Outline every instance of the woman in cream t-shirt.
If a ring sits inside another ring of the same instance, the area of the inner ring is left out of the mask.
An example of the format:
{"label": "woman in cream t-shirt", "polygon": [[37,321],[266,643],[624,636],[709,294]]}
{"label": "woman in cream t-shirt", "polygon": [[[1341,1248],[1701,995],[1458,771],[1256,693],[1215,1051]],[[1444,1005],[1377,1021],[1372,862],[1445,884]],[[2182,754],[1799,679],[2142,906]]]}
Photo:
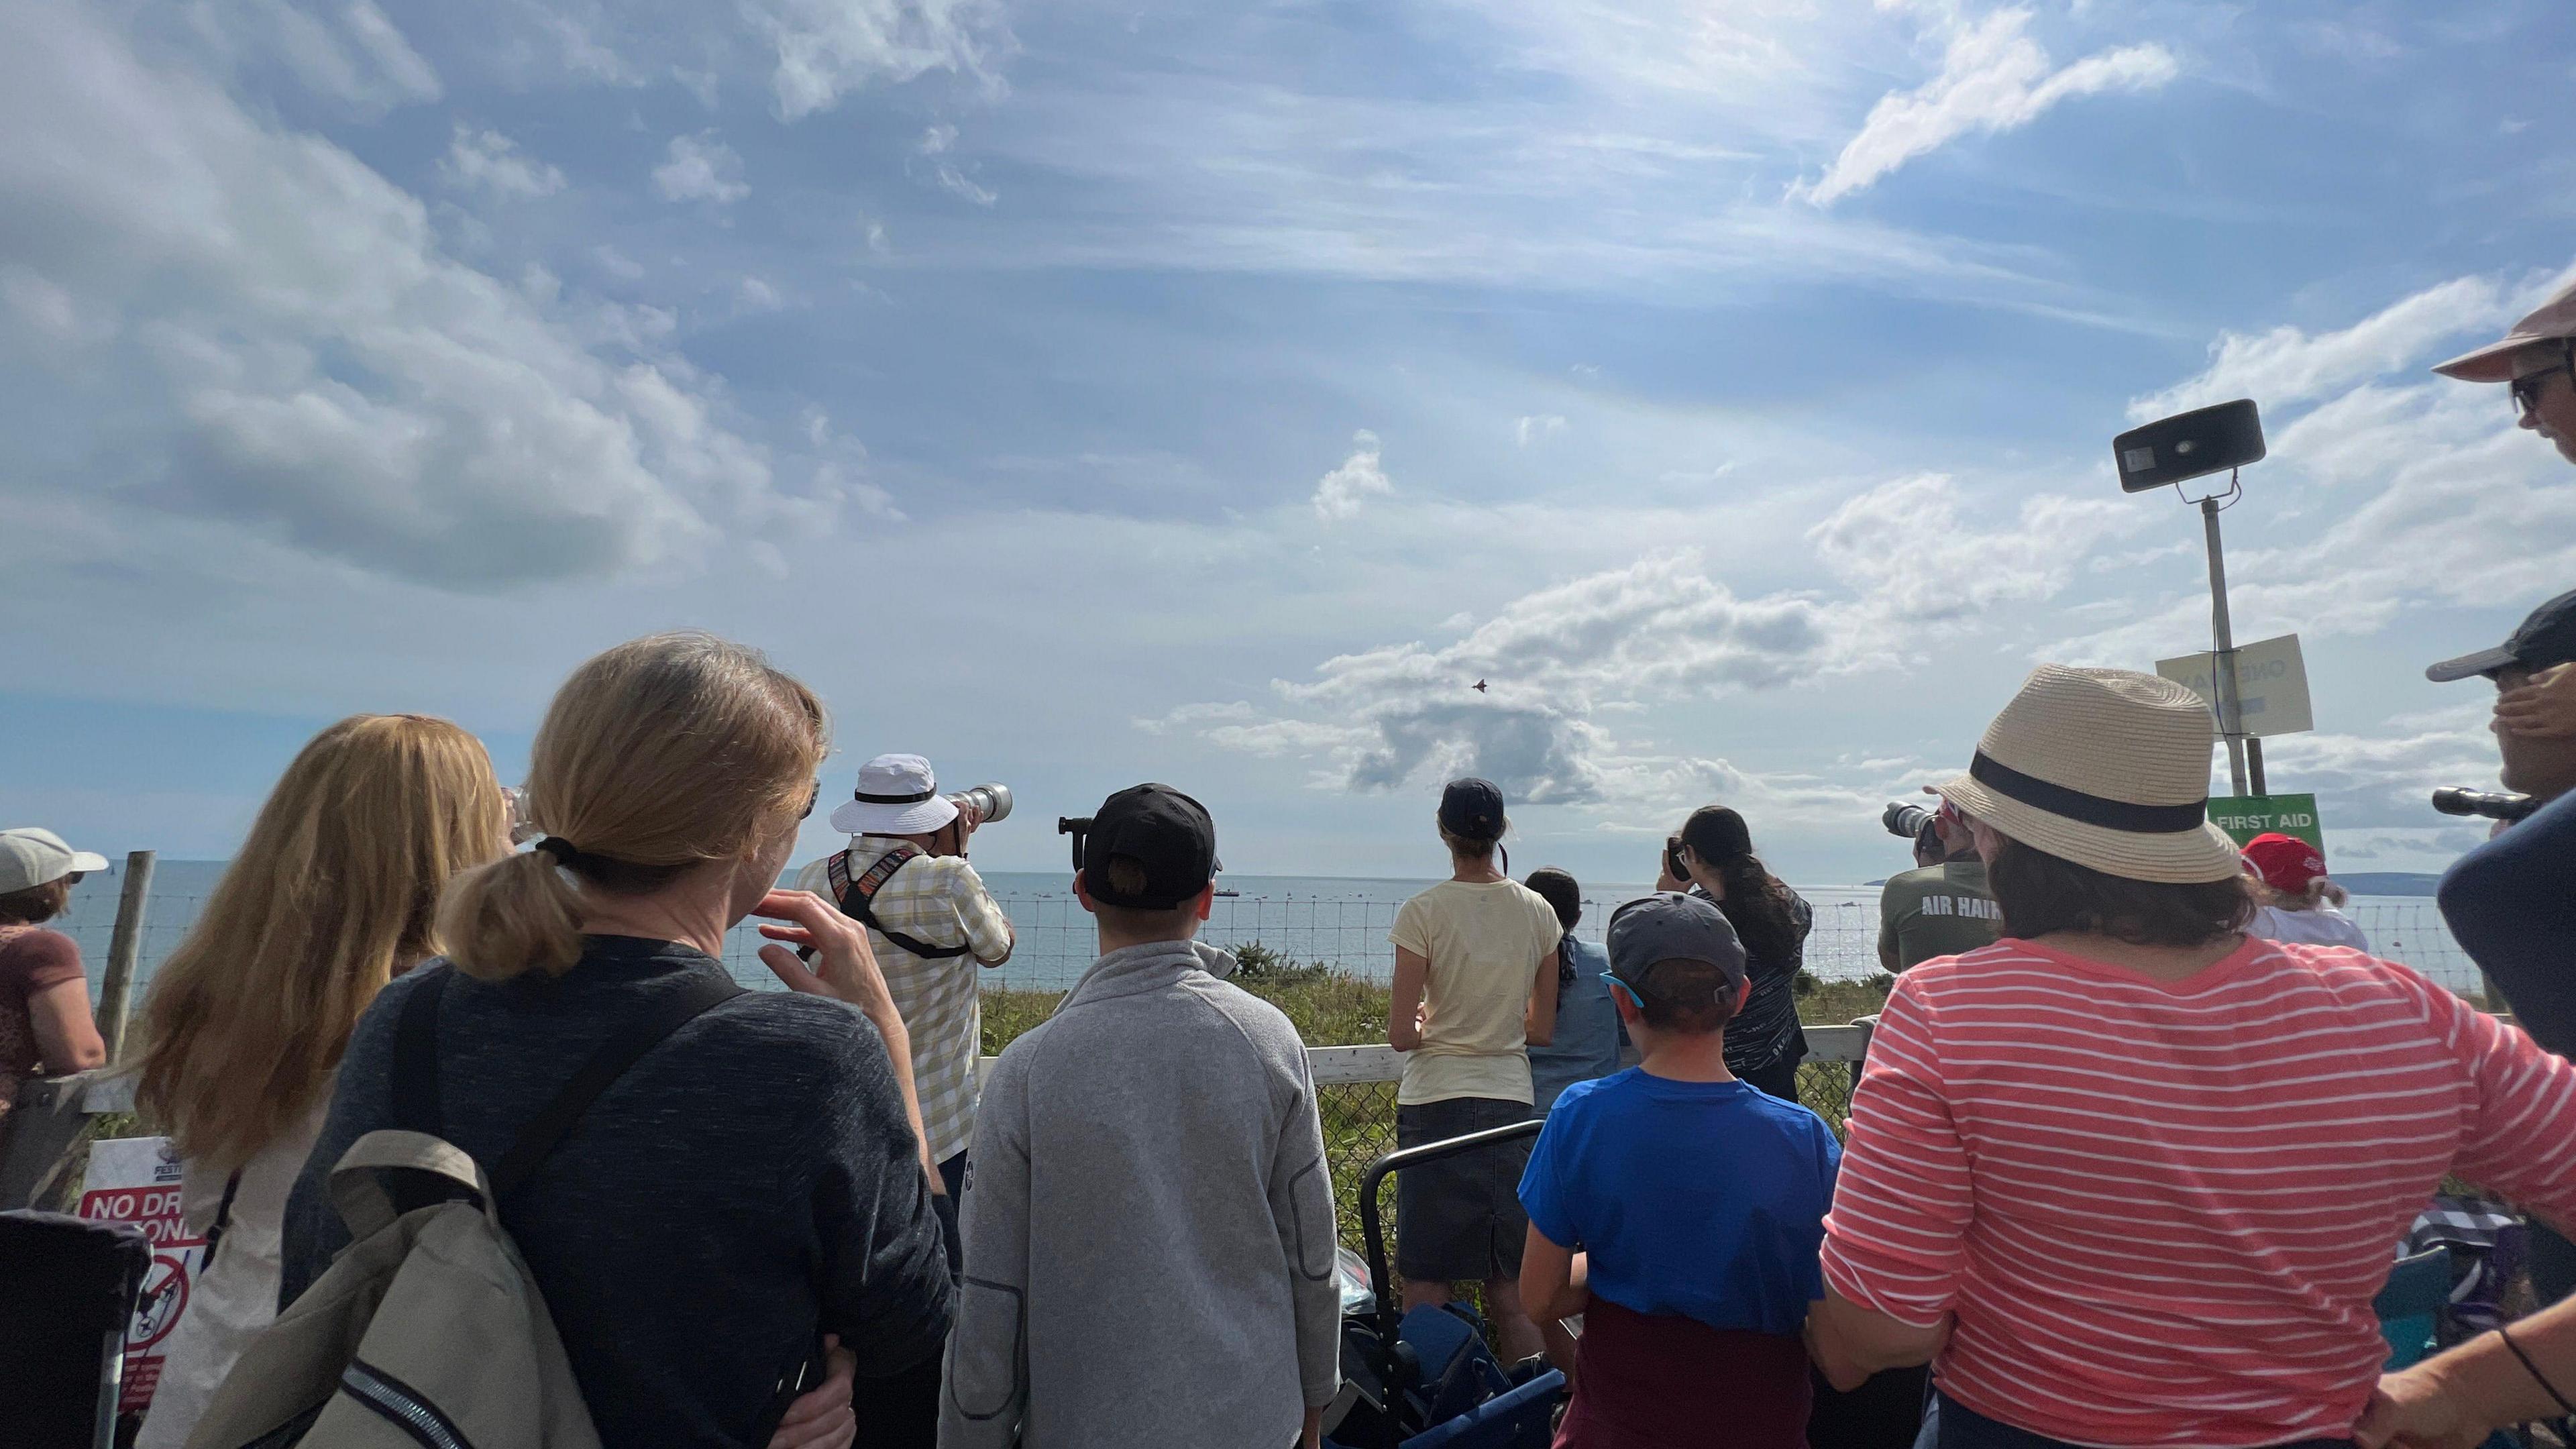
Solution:
{"label": "woman in cream t-shirt", "polygon": [[[1447,786],[1437,819],[1452,858],[1452,878],[1413,897],[1400,909],[1390,938],[1397,950],[1388,1040],[1407,1060],[1398,1096],[1397,1145],[1409,1148],[1527,1119],[1532,1099],[1528,1045],[1548,1043],[1553,1032],[1561,922],[1546,900],[1497,869],[1495,856],[1507,823],[1501,791],[1482,779],[1461,779]],[[1507,1362],[1540,1352],[1540,1332],[1519,1301],[1517,1281],[1526,1225],[1516,1192],[1531,1144],[1525,1139],[1413,1167],[1398,1175],[1396,1258],[1407,1308],[1447,1301],[1458,1281],[1481,1281],[1488,1313]]]}

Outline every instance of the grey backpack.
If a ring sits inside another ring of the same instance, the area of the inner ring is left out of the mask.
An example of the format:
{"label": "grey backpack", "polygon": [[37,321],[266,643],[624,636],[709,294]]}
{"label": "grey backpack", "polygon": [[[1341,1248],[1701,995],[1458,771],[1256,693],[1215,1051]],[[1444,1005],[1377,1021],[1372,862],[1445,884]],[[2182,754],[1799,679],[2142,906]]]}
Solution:
{"label": "grey backpack", "polygon": [[[525,1182],[596,1097],[630,1066],[689,1020],[743,990],[710,970],[612,1035],[524,1131],[489,1175],[469,1154],[427,1131],[385,1129],[360,1136],[332,1169],[329,1194],[352,1239],[326,1273],[247,1346],[186,1441],[189,1449],[596,1449],[598,1438],[541,1294],[501,1221],[497,1204]],[[443,967],[410,994],[397,1027],[393,1072],[397,1120],[436,1123],[436,1008],[453,970]],[[447,1199],[401,1211],[387,1177],[428,1174]]]}

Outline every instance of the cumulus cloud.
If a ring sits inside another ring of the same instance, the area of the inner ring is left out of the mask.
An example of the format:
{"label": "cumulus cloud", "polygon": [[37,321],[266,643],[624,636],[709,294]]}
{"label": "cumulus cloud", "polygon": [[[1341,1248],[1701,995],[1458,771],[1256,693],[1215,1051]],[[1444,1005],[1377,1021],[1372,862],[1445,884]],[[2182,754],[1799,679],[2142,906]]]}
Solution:
{"label": "cumulus cloud", "polygon": [[751,188],[743,179],[743,159],[710,130],[691,135],[674,136],[669,143],[665,161],[650,173],[656,192],[666,201],[700,200],[719,206],[729,206],[749,196]]}
{"label": "cumulus cloud", "polygon": [[2511,312],[2505,289],[2491,279],[2472,275],[2421,290],[2344,329],[2316,334],[2286,324],[2258,334],[2225,332],[2211,345],[2208,369],[2168,389],[2131,401],[2128,411],[2133,420],[2143,422],[2200,406],[2251,395],[2264,408],[2306,401],[2387,374],[2428,355],[2433,345],[2464,333],[2500,330]]}
{"label": "cumulus cloud", "polygon": [[[457,590],[608,573],[689,555],[731,525],[812,524],[829,516],[825,504],[780,493],[763,450],[732,430],[721,384],[649,344],[617,363],[591,353],[582,332],[589,312],[464,266],[442,250],[423,205],[338,147],[254,119],[197,74],[147,66],[88,9],[0,7],[0,123],[14,139],[0,154],[0,193],[10,197],[14,264],[86,316],[130,335],[136,364],[118,371],[110,424],[0,443],[0,473],[40,488],[72,487],[98,507],[125,499],[189,513],[336,560]],[[48,346],[40,331],[0,326],[0,355],[40,367]],[[75,419],[76,377],[53,382]]]}
{"label": "cumulus cloud", "polygon": [[[2289,404],[2267,417],[2270,459],[2246,479],[2249,493],[2301,482],[2320,490],[2318,522],[2282,547],[2229,547],[2230,600],[2239,638],[2295,631],[2310,639],[2370,634],[2418,606],[2511,606],[2559,592],[2576,569],[2576,495],[2555,452],[2514,428],[2497,389],[2425,377],[2415,368],[2445,333],[2426,297],[2490,306],[2487,321],[2522,304],[2503,288],[2471,278],[2419,292],[2347,329],[2264,352]],[[2151,606],[2131,609],[2120,625],[2049,644],[2052,657],[2127,664],[2176,653],[2207,637],[2206,595],[2180,591]],[[2205,398],[2195,378],[2140,406],[2149,410]],[[2317,393],[2323,397],[2302,409],[2295,400]]]}
{"label": "cumulus cloud", "polygon": [[1947,474],[1923,474],[1891,481],[1851,498],[1808,532],[1808,540],[1825,566],[1894,620],[1919,623],[1964,619],[2002,604],[2047,599],[2064,590],[2097,542],[2138,525],[2138,513],[2117,500],[2046,494],[2025,498],[2007,526],[1980,531],[1963,515],[1963,493]]}
{"label": "cumulus cloud", "polygon": [[1564,416],[1552,415],[1523,416],[1517,419],[1514,431],[1517,445],[1527,447],[1562,433],[1569,426]]}
{"label": "cumulus cloud", "polygon": [[1940,74],[1916,90],[1885,94],[1819,180],[1793,190],[1818,208],[1866,188],[1911,161],[1971,132],[1997,133],[2026,126],[2062,100],[2111,91],[2141,91],[2159,88],[2179,75],[2178,63],[2165,47],[2151,43],[2110,49],[2055,69],[2045,50],[2026,33],[2034,14],[2027,8],[2007,8],[1958,27],[1950,34]]}
{"label": "cumulus cloud", "polygon": [[1356,517],[1368,496],[1392,494],[1394,488],[1381,467],[1379,439],[1373,432],[1364,429],[1354,434],[1354,450],[1346,459],[1320,480],[1311,502],[1317,516],[1328,524]]}
{"label": "cumulus cloud", "polygon": [[486,189],[502,197],[533,198],[551,195],[563,189],[567,181],[561,169],[521,152],[514,142],[497,132],[457,124],[448,151],[438,164],[441,179],[456,189]]}
{"label": "cumulus cloud", "polygon": [[771,82],[778,114],[790,122],[835,106],[844,95],[876,82],[905,83],[935,69],[974,77],[997,86],[990,64],[1011,42],[996,0],[754,0],[746,7],[752,22],[773,45],[777,59]]}

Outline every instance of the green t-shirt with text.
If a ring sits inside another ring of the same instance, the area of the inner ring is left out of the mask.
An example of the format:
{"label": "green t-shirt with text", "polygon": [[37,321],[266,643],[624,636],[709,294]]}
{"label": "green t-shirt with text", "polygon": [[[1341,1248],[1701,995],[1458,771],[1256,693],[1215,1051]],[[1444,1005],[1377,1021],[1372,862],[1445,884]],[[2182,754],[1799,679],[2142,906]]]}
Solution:
{"label": "green t-shirt with text", "polygon": [[1882,893],[1881,963],[1899,972],[1930,958],[1965,953],[1993,943],[2001,933],[2000,912],[1988,890],[1984,862],[1973,857],[1908,871],[1889,878]]}

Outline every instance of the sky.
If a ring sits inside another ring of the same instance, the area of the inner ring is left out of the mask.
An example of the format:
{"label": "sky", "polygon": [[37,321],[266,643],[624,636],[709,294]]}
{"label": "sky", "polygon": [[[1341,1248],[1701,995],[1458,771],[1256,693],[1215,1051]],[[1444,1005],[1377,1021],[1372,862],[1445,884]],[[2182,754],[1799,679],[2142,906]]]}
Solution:
{"label": "sky", "polygon": [[2426,809],[2431,787],[2494,781],[2483,684],[2428,685],[2423,664],[2490,644],[2576,575],[2576,478],[2490,388],[2434,378],[2428,364],[2497,335],[2576,265],[2576,148],[2558,114],[2576,76],[2576,38],[2551,0],[2278,0],[2258,6],[2161,0],[1318,0],[769,0],[554,4],[531,0],[0,0],[0,598],[17,624],[0,678],[0,823],[52,825],[86,849],[222,857],[302,741],[352,711],[430,711],[476,730],[514,781],[552,689],[589,652],[657,628],[703,627],[763,648],[832,709],[829,799],[879,750],[927,753],[947,786],[1009,782],[1023,812],[977,837],[988,869],[1058,868],[1053,820],[1149,777],[1200,796],[1238,873],[1422,877],[1445,869],[1430,817],[1447,775],[1487,774],[1513,801],[1515,864],[1642,880],[1663,834],[1709,800],[1742,808],[1775,870],[1807,883],[1872,879],[1908,863],[1878,810],[1963,767],[1984,724],[2038,661],[2144,667],[2210,642],[2199,518],[2175,493],[2122,495],[2109,437],[2186,406],[2255,397],[2271,449],[2224,518],[2237,639],[2301,636],[2317,729],[2269,743],[2272,788],[2316,792],[2338,871],[2435,869],[2479,835]]}

